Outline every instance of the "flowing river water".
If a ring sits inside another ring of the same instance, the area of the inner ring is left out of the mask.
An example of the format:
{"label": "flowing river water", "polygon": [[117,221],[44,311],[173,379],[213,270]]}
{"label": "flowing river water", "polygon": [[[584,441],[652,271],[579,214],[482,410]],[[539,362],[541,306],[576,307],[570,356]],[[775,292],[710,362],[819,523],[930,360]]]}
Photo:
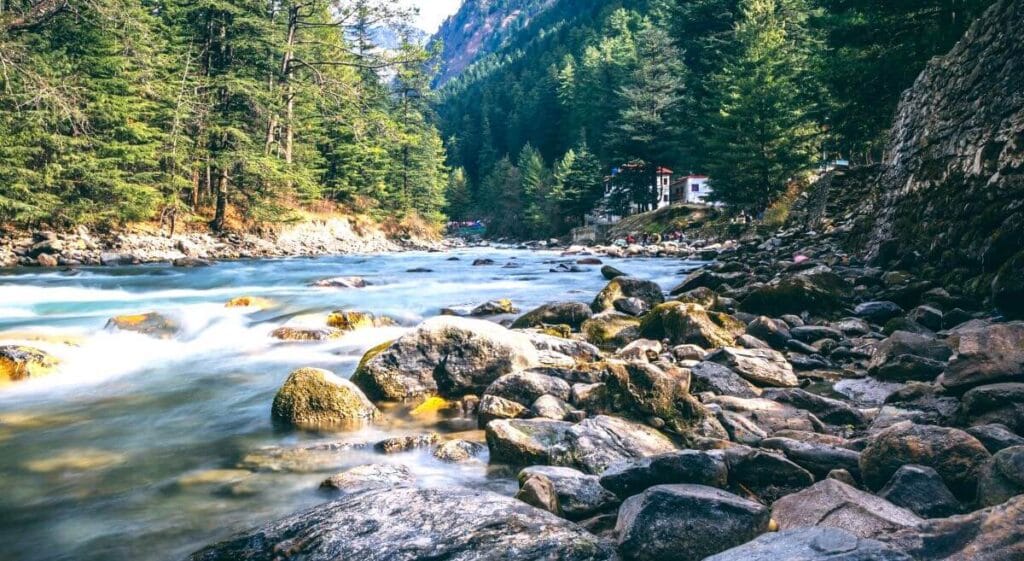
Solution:
{"label": "flowing river water", "polygon": [[[236,532],[330,499],[318,490],[319,481],[350,466],[378,462],[402,463],[412,469],[419,484],[485,487],[511,494],[516,489],[510,474],[488,468],[484,462],[455,465],[441,463],[425,451],[384,457],[365,450],[322,451],[310,461],[291,462],[274,455],[276,448],[301,448],[327,442],[364,441],[434,430],[398,422],[353,433],[333,434],[282,431],[271,423],[270,406],[276,391],[294,368],[313,365],[349,377],[366,349],[396,337],[444,307],[470,307],[496,298],[510,298],[524,310],[555,300],[590,301],[605,283],[596,266],[577,274],[549,274],[553,262],[573,262],[550,252],[532,252],[487,248],[451,252],[232,262],[199,269],[177,269],[162,265],[55,272],[26,269],[0,272],[0,344],[26,343],[45,350],[62,360],[56,374],[0,389],[0,559],[14,561],[179,560],[200,547]],[[363,330],[326,343],[277,342],[269,333],[283,325],[322,324],[328,312],[338,309],[360,310],[395,318],[401,326]],[[168,340],[104,329],[110,316],[157,311],[181,323],[182,331]],[[605,261],[638,277],[654,280],[667,287],[697,264],[674,259],[622,259]],[[364,277],[371,286],[355,290],[310,288],[311,281],[350,274]],[[225,301],[240,295],[266,297],[277,304],[264,311],[225,308]],[[472,267],[473,259],[493,258],[497,265]],[[416,267],[433,272],[410,273]]]}

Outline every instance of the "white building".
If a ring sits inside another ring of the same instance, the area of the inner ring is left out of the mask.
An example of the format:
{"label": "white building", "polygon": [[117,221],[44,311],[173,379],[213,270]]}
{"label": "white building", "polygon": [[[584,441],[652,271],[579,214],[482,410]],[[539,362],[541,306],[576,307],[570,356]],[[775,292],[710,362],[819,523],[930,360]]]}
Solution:
{"label": "white building", "polygon": [[712,191],[709,185],[709,177],[702,175],[690,175],[681,178],[672,184],[672,202],[692,204],[712,204],[707,200]]}

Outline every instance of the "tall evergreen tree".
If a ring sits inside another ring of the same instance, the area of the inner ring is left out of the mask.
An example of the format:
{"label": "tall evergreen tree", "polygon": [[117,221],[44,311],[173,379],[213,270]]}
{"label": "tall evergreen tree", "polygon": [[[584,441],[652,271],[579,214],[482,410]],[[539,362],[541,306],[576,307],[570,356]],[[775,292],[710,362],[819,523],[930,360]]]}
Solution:
{"label": "tall evergreen tree", "polygon": [[756,211],[765,208],[796,174],[812,166],[817,155],[819,130],[815,101],[803,87],[813,76],[813,43],[806,28],[808,13],[802,0],[742,0],[741,17],[734,30],[737,52],[727,58],[721,71],[712,78],[718,93],[718,113],[713,117],[709,147],[709,168],[716,197],[736,207]]}

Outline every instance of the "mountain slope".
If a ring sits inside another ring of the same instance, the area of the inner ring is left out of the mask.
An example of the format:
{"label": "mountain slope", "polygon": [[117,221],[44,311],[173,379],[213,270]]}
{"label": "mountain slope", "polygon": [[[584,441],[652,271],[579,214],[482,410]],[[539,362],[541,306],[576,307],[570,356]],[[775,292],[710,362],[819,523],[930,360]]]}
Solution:
{"label": "mountain slope", "polygon": [[466,0],[457,13],[446,20],[432,40],[443,42],[442,64],[437,80],[438,85],[442,85],[460,73],[467,67],[482,56],[497,50],[509,36],[526,26],[532,18],[553,4],[556,0]]}

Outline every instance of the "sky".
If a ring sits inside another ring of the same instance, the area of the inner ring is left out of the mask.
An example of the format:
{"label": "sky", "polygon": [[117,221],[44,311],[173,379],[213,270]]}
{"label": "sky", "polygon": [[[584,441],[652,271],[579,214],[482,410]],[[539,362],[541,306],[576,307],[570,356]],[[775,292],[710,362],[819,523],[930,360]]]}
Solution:
{"label": "sky", "polygon": [[431,33],[435,32],[446,18],[456,12],[461,4],[463,0],[405,0],[408,4],[419,8],[420,12],[416,25],[422,29]]}

